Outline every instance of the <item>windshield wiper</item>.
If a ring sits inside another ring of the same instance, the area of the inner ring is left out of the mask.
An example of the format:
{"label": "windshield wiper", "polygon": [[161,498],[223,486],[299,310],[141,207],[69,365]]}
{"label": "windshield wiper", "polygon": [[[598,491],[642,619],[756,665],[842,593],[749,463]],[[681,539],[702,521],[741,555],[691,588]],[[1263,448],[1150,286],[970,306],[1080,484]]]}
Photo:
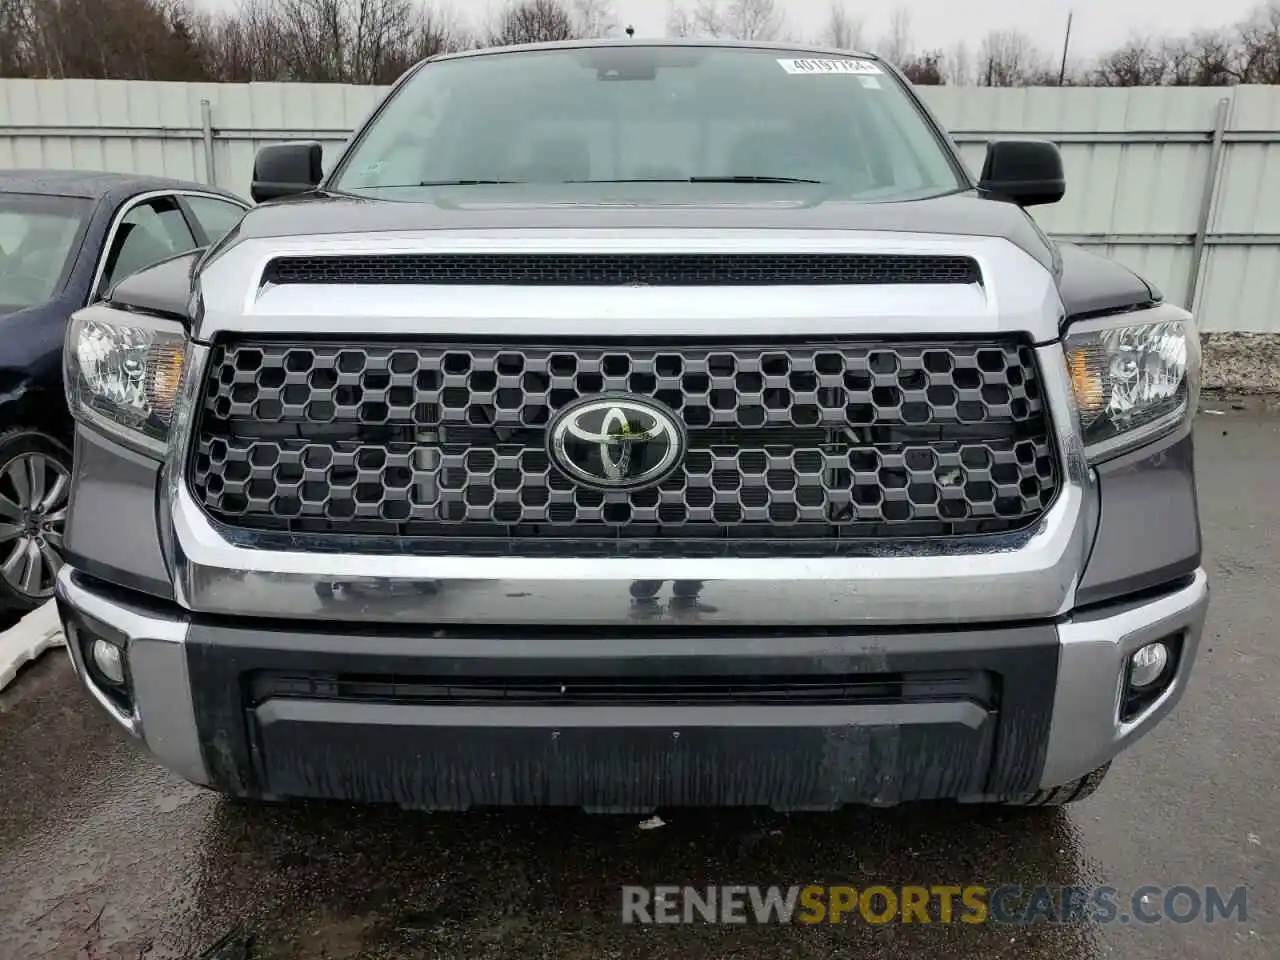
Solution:
{"label": "windshield wiper", "polygon": [[736,176],[695,176],[689,178],[689,182],[698,183],[801,183],[820,184],[824,181],[811,179],[771,176],[734,175]]}
{"label": "windshield wiper", "polygon": [[[809,179],[772,176],[735,175],[731,176],[696,176],[684,178],[636,178],[548,181],[511,180],[499,179],[469,179],[424,181],[420,182],[415,186],[424,187],[523,184],[541,184],[545,185],[566,184],[668,183],[770,183],[821,184],[825,181]],[[395,185],[380,185],[373,189],[386,189],[412,186],[408,184]]]}
{"label": "windshield wiper", "polygon": [[786,177],[737,175],[738,176],[696,176],[684,178],[636,178],[565,181],[567,183],[605,184],[622,183],[776,183],[780,184],[791,183],[821,184],[825,181],[802,178],[792,178]]}
{"label": "windshield wiper", "polygon": [[466,179],[462,180],[421,181],[416,185],[420,187],[453,186],[492,185],[515,184],[527,183],[530,181],[520,180],[478,179]]}

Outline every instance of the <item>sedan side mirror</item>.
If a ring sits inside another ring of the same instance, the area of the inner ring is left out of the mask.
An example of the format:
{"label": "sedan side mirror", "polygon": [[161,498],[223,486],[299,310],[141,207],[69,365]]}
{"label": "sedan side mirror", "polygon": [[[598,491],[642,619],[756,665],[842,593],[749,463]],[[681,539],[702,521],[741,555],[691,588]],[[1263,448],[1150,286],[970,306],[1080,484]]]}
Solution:
{"label": "sedan side mirror", "polygon": [[314,189],[322,180],[322,147],[320,143],[311,141],[267,145],[260,148],[255,157],[250,194],[253,200],[258,203],[306,192]]}
{"label": "sedan side mirror", "polygon": [[1065,194],[1065,175],[1060,153],[1055,143],[1039,140],[1008,140],[989,143],[978,187],[982,193],[1023,206],[1057,203]]}

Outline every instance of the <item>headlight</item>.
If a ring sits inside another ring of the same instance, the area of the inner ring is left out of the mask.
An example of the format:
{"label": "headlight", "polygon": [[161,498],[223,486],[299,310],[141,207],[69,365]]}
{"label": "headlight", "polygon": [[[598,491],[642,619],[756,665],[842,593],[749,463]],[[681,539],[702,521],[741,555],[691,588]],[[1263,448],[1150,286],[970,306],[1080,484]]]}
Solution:
{"label": "headlight", "polygon": [[184,367],[186,336],[180,324],[117,311],[97,305],[75,313],[69,326],[64,352],[64,372],[68,404],[73,416],[144,452],[163,457]]}
{"label": "headlight", "polygon": [[1173,429],[1193,414],[1198,400],[1200,372],[1200,343],[1193,320],[1183,311],[1173,307],[1156,308],[1163,318],[1139,323],[1112,318],[1073,325],[1065,340],[1066,360],[1077,405],[1087,457],[1093,461],[1115,455],[1148,442]]}

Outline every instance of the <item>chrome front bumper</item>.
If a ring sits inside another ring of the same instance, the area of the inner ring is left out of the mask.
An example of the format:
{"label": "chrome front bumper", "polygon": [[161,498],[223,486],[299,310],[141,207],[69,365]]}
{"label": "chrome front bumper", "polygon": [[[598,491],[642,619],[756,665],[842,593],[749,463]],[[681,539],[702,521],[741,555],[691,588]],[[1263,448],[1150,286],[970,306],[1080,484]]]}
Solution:
{"label": "chrome front bumper", "polygon": [[[1090,772],[1152,728],[1182,697],[1194,663],[1208,605],[1208,585],[1204,570],[1198,570],[1190,582],[1158,598],[1098,612],[1068,617],[1043,628],[1057,630],[1058,678],[1040,786],[1055,787]],[[95,630],[105,630],[126,644],[134,707],[130,713],[122,712],[95,682],[76,643],[68,644],[76,671],[89,692],[121,728],[141,741],[167,766],[194,783],[209,783],[205,754],[220,749],[216,735],[203,745],[197,727],[186,646],[191,620],[175,606],[164,607],[97,587],[67,566],[60,573],[56,599],[65,625],[86,617]],[[1120,722],[1119,714],[1125,662],[1132,652],[1149,641],[1181,632],[1182,650],[1175,677],[1161,698],[1130,722]],[[747,640],[729,637],[717,641],[728,657],[742,652],[738,647],[749,645],[753,654],[772,655],[781,652],[769,637]],[[945,643],[949,630],[936,625],[930,632]],[[824,649],[838,653],[839,638],[832,638]],[[964,642],[972,643],[972,628],[967,628]]]}
{"label": "chrome front bumper", "polygon": [[[64,566],[59,574],[55,597],[67,641],[66,645],[75,673],[89,694],[122,730],[143,742],[163,764],[193,783],[206,784],[208,780],[199,744],[193,707],[185,643],[189,623],[178,615],[165,615],[149,604],[140,605],[98,593],[81,583],[71,566]],[[85,665],[83,645],[77,641],[76,619],[125,646],[134,709],[123,711],[94,679]]]}

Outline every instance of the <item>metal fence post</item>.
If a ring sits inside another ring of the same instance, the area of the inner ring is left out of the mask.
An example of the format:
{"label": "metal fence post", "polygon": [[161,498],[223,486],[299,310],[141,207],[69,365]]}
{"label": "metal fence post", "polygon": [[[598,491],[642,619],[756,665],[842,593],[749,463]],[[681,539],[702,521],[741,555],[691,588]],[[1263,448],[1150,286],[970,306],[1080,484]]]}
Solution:
{"label": "metal fence post", "polygon": [[1195,311],[1205,246],[1210,224],[1213,217],[1218,173],[1224,148],[1224,136],[1229,115],[1231,100],[1228,96],[1218,101],[1208,167],[1197,224],[1184,304],[1188,310]]}
{"label": "metal fence post", "polygon": [[200,103],[205,172],[204,183],[211,185],[216,185],[216,174],[215,167],[211,102],[207,99],[202,99]]}

